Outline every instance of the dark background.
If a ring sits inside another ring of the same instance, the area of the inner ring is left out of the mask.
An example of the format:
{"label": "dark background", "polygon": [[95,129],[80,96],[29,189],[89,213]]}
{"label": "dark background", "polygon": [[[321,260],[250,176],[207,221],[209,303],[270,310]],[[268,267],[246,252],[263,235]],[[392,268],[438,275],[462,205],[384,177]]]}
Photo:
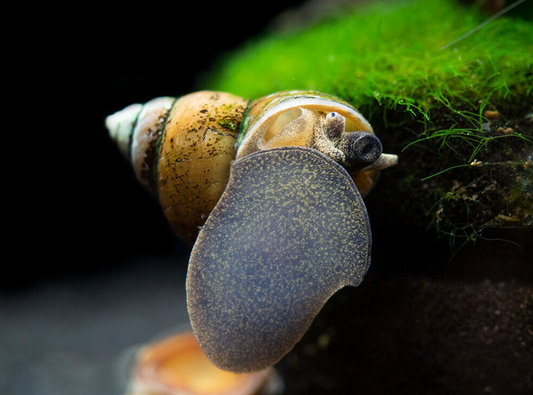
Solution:
{"label": "dark background", "polygon": [[[221,56],[253,38],[275,23],[283,12],[305,1],[273,1],[264,3],[236,2],[140,3],[93,3],[75,7],[43,5],[41,9],[22,10],[17,16],[18,29],[26,34],[11,33],[8,44],[15,50],[3,61],[11,69],[3,75],[6,83],[15,82],[14,92],[9,91],[8,117],[15,125],[4,134],[15,141],[4,144],[6,180],[4,190],[10,202],[5,206],[8,236],[5,242],[4,273],[0,281],[0,394],[46,394],[122,394],[125,377],[124,356],[133,347],[187,322],[184,285],[189,248],[173,235],[156,201],[143,191],[104,128],[104,117],[130,104],[165,95],[179,96],[195,90],[199,75],[212,69]],[[362,287],[345,292],[359,299],[361,289],[371,289],[381,274],[417,274],[468,273],[470,262],[489,261],[512,274],[494,277],[507,281],[521,272],[508,265],[498,265],[504,258],[512,262],[526,261],[527,252],[500,245],[491,250],[476,250],[449,264],[442,244],[438,250],[422,229],[406,229],[393,213],[382,212],[379,190],[388,184],[385,174],[367,202],[373,229],[373,265]],[[363,305],[377,299],[378,311],[397,297],[403,283],[389,287],[375,286],[375,293],[367,292]],[[370,335],[378,328],[391,328],[393,333],[412,333],[412,327],[394,332],[394,312],[387,311],[386,323],[368,329]],[[396,311],[410,325],[416,321],[402,316],[412,305],[410,299]],[[318,388],[296,364],[295,370],[303,375],[301,382]],[[476,280],[484,279],[491,265],[474,274]],[[371,310],[366,321],[384,319]],[[395,371],[403,362],[386,364],[378,363]],[[384,360],[388,360],[389,348],[383,348]],[[521,236],[524,241],[531,240],[531,232]],[[351,297],[345,304],[354,310]],[[338,326],[349,332],[352,326]],[[340,371],[339,377],[353,377]],[[531,278],[530,264],[525,277]],[[309,10],[325,2],[317,1]],[[447,299],[448,287],[441,292]],[[338,339],[351,339],[350,333]],[[339,323],[346,318],[339,312]],[[417,309],[411,316],[420,317]]]}
{"label": "dark background", "polygon": [[264,31],[274,18],[288,8],[296,6],[304,1],[272,1],[261,5],[241,2],[189,2],[125,4],[119,7],[116,3],[96,5],[77,10],[63,9],[45,10],[30,41],[20,48],[21,63],[27,67],[18,78],[24,99],[15,101],[23,119],[16,121],[26,133],[17,140],[17,147],[21,147],[25,171],[8,172],[23,185],[24,194],[18,187],[14,198],[25,218],[18,217],[13,226],[19,236],[16,252],[26,262],[34,262],[30,271],[27,264],[13,266],[10,276],[2,279],[2,289],[26,287],[48,278],[69,275],[84,276],[89,273],[109,269],[139,255],[165,255],[176,249],[189,251],[171,232],[158,205],[137,183],[130,168],[108,136],[104,126],[105,117],[133,103],[144,102],[162,95],[180,96],[195,90],[200,76],[213,68],[220,57]]}
{"label": "dark background", "polygon": [[25,5],[5,15],[17,26],[7,35],[4,57],[4,118],[10,125],[4,129],[4,219],[8,237],[4,239],[3,273],[0,277],[0,394],[5,395],[122,394],[125,382],[124,354],[131,348],[188,322],[185,306],[185,272],[190,249],[173,235],[157,203],[137,183],[130,168],[108,136],[104,126],[106,116],[134,102],[144,102],[158,96],[185,94],[195,90],[199,74],[210,70],[221,56],[262,32],[274,17],[287,8],[303,2],[274,0],[264,4],[237,2],[95,2],[72,5]]}

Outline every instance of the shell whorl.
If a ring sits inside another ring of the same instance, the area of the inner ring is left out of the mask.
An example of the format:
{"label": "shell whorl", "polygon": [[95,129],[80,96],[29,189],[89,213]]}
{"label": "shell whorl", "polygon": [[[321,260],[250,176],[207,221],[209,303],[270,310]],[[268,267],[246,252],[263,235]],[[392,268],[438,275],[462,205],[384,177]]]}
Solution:
{"label": "shell whorl", "polygon": [[107,118],[106,123],[110,135],[119,147],[121,152],[130,160],[136,176],[140,182],[157,196],[165,214],[178,236],[190,244],[194,243],[199,229],[203,224],[225,188],[229,175],[230,166],[235,157],[237,136],[246,106],[247,100],[228,93],[207,91],[199,91],[178,98],[168,97],[156,98],[143,105],[139,104],[131,105]]}
{"label": "shell whorl", "polygon": [[106,126],[112,139],[115,141],[123,155],[131,162],[136,176],[140,183],[151,191],[156,192],[154,172],[154,166],[157,155],[157,147],[158,141],[164,128],[171,109],[176,100],[174,97],[160,97],[149,101],[143,105],[141,104],[133,104],[118,112],[106,118]]}
{"label": "shell whorl", "polygon": [[330,95],[311,91],[288,91],[280,92],[252,101],[228,93],[208,91],[200,91],[180,97],[160,97],[143,104],[133,104],[107,118],[106,123],[110,135],[121,151],[131,162],[134,172],[140,183],[157,196],[165,214],[178,236],[191,244],[195,241],[198,231],[218,201],[228,182],[232,162],[257,151],[289,146],[302,146],[315,149],[344,166],[363,196],[367,195],[376,182],[381,169],[397,164],[397,156],[381,154],[381,145],[368,121],[350,104]]}
{"label": "shell whorl", "polygon": [[218,201],[228,182],[231,164],[235,160],[237,135],[247,103],[245,99],[228,93],[205,91],[200,91],[178,98],[171,111],[160,140],[157,162],[157,180],[159,201],[167,218],[178,235],[190,244],[194,243],[199,230]]}
{"label": "shell whorl", "polygon": [[130,105],[106,118],[105,124],[111,138],[115,142],[122,154],[128,158],[130,158],[130,153],[132,133],[137,121],[137,118],[143,106],[144,105],[138,103]]}
{"label": "shell whorl", "polygon": [[138,117],[137,124],[132,133],[131,160],[135,173],[140,182],[151,190],[156,190],[154,171],[154,166],[157,156],[157,143],[165,126],[171,109],[176,100],[174,97],[160,97],[147,102],[143,107]]}

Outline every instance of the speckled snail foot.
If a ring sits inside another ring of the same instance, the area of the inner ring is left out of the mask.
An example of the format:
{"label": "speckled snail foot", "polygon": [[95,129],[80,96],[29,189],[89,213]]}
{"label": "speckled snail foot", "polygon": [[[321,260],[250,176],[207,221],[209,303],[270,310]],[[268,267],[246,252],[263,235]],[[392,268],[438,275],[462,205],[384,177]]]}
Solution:
{"label": "speckled snail foot", "polygon": [[319,311],[332,294],[346,285],[358,286],[370,264],[371,233],[366,208],[354,183],[344,168],[314,149],[302,147],[284,147],[251,154],[233,163],[229,182],[224,193],[200,233],[191,255],[187,279],[188,307],[192,325],[200,345],[211,361],[221,369],[237,372],[247,372],[261,370],[279,361],[302,337]]}
{"label": "speckled snail foot", "polygon": [[326,300],[342,286],[360,284],[370,262],[370,229],[363,199],[373,188],[382,170],[397,163],[397,156],[383,153],[381,144],[367,120],[350,104],[330,95],[312,91],[283,91],[251,101],[225,92],[200,91],[178,98],[166,97],[154,99],[144,105],[134,104],[106,119],[109,133],[132,164],[138,180],[157,197],[167,218],[178,236],[193,246],[187,281],[188,308],[195,334],[204,352],[217,367],[234,372],[249,372],[266,368],[281,359],[302,336]]}

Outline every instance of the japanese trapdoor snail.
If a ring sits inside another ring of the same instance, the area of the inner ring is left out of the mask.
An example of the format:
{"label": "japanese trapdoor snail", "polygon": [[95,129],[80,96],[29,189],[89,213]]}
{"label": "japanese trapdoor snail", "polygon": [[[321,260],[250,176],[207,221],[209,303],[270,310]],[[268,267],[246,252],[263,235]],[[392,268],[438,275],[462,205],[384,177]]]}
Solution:
{"label": "japanese trapdoor snail", "polygon": [[367,211],[362,199],[372,188],[381,169],[397,164],[398,156],[383,154],[380,140],[374,135],[371,125],[350,105],[334,97],[317,92],[299,91],[281,92],[253,101],[222,92],[201,91],[178,98],[164,97],[155,99],[143,105],[135,104],[107,118],[106,123],[111,135],[131,162],[138,180],[156,194],[167,217],[178,236],[193,245],[189,263],[186,284],[188,309],[193,330],[203,351],[215,366],[232,372],[249,372],[261,370],[278,362],[299,341],[329,297],[344,286],[360,284],[370,264],[371,233]]}

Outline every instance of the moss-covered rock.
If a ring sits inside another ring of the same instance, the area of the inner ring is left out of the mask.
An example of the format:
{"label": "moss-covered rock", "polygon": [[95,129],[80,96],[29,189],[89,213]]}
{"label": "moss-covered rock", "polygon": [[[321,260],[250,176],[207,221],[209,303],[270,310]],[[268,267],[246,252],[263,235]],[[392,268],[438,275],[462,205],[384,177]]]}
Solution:
{"label": "moss-covered rock", "polygon": [[515,226],[533,227],[533,97],[533,23],[527,19],[504,15],[484,24],[490,17],[475,7],[466,7],[453,0],[413,1],[371,3],[326,16],[321,20],[296,31],[273,31],[245,46],[222,61],[205,86],[252,98],[287,89],[313,89],[334,94],[352,103],[370,120],[383,142],[386,151],[400,154],[400,165],[382,174],[382,180],[368,200],[377,199],[382,208],[399,213],[399,219],[421,227],[433,226],[439,236],[449,235],[452,242],[478,239],[487,227]]}

